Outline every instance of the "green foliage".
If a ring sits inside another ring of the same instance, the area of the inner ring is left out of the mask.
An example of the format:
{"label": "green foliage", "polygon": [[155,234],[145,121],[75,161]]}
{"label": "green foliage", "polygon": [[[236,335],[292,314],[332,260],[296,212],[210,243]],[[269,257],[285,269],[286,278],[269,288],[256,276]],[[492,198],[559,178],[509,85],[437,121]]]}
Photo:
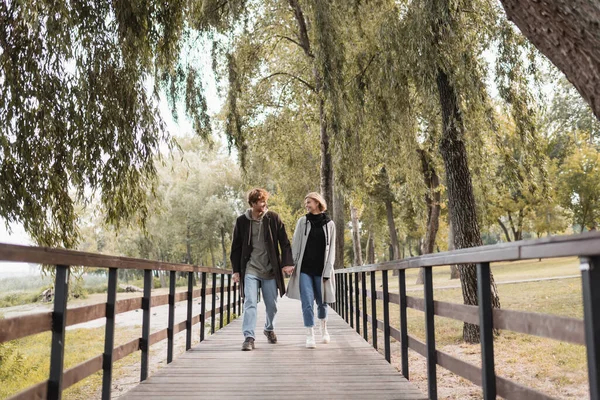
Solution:
{"label": "green foliage", "polygon": [[[82,233],[84,239],[80,247],[81,250],[152,259],[169,262],[198,264],[216,266],[224,266],[223,250],[229,251],[229,240],[236,215],[244,207],[241,203],[242,188],[237,169],[232,160],[224,155],[218,153],[216,146],[211,153],[206,145],[201,143],[199,139],[180,139],[178,143],[180,149],[165,160],[158,173],[159,179],[156,191],[156,202],[151,206],[152,213],[146,224],[147,232],[132,228],[117,230],[102,225],[102,215],[87,215]],[[128,276],[119,276],[126,280],[138,278],[133,271],[127,271]]]}
{"label": "green foliage", "polygon": [[561,199],[564,206],[572,211],[574,224],[578,225],[582,231],[586,229],[596,229],[600,219],[600,173],[600,153],[597,148],[584,142],[580,142],[579,146],[574,149],[570,156],[566,158],[558,174],[561,185],[560,190]]}

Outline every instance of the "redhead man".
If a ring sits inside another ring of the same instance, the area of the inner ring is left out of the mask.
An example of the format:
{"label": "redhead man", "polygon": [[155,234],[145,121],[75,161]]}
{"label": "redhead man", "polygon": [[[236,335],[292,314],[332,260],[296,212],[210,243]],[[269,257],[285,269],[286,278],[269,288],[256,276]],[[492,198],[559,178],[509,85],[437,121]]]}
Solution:
{"label": "redhead man", "polygon": [[248,195],[248,203],[250,207],[245,213],[237,218],[233,234],[231,253],[231,259],[233,271],[233,280],[240,283],[240,289],[244,296],[244,305],[242,330],[245,338],[241,349],[247,351],[254,349],[258,291],[261,287],[263,299],[266,309],[266,320],[263,332],[269,343],[277,344],[277,337],[274,331],[274,322],[277,311],[277,289],[282,297],[285,293],[284,272],[291,271],[293,267],[293,261],[290,243],[283,223],[278,215],[267,208],[269,193],[263,189],[257,188],[250,191]]}

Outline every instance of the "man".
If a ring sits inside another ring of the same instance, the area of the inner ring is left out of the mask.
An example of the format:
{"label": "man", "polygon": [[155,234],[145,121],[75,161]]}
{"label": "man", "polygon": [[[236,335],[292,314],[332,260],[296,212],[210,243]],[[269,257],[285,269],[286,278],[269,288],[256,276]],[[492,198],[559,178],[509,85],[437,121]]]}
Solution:
{"label": "man", "polygon": [[248,351],[254,349],[258,289],[262,287],[262,295],[266,310],[266,319],[264,333],[270,343],[277,344],[277,337],[274,331],[274,321],[277,310],[277,288],[281,296],[285,295],[284,272],[288,274],[293,271],[293,261],[290,243],[283,223],[277,214],[267,210],[268,191],[257,188],[250,191],[248,195],[248,201],[250,208],[242,215],[237,218],[233,234],[231,257],[233,272],[233,281],[240,284],[240,290],[244,297],[244,312],[242,329],[245,339],[242,346],[242,351]]}

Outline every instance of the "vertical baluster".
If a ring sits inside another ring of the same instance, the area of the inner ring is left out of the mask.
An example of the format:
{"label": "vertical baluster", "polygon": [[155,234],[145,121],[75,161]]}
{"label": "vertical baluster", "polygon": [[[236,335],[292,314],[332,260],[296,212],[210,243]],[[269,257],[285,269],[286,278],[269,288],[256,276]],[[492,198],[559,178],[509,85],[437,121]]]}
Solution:
{"label": "vertical baluster", "polygon": [[62,395],[62,384],[64,361],[65,329],[66,319],[69,275],[70,271],[69,266],[61,265],[56,265],[54,305],[52,316],[52,335],[50,363],[50,370],[48,383],[47,396],[48,399],[60,399]]}
{"label": "vertical baluster", "polygon": [[349,315],[348,310],[349,306],[348,297],[348,274],[344,272],[344,317],[346,322],[348,323],[349,321]]}
{"label": "vertical baluster", "polygon": [[400,311],[400,325],[401,347],[401,355],[402,373],[405,378],[409,379],[408,349],[407,317],[407,306],[406,285],[405,270],[399,270],[399,281]]}
{"label": "vertical baluster", "polygon": [[216,317],[215,313],[216,307],[216,295],[217,291],[216,284],[216,275],[214,272],[212,275],[212,283],[211,314],[211,334],[214,334],[215,330],[215,325]]}
{"label": "vertical baluster", "polygon": [[382,273],[383,297],[384,329],[384,354],[387,361],[391,363],[391,355],[390,332],[389,304],[388,279],[388,270],[383,270]]}
{"label": "vertical baluster", "polygon": [[205,335],[205,331],[206,309],[206,299],[207,273],[202,271],[201,276],[201,300],[200,323],[200,342],[204,341]]}
{"label": "vertical baluster", "polygon": [[149,347],[150,320],[151,296],[151,292],[153,280],[152,270],[144,270],[144,289],[142,301],[143,318],[142,327],[142,337],[140,341],[141,357],[141,381],[145,381],[148,377]]}
{"label": "vertical baluster", "polygon": [[224,323],[224,274],[220,274],[220,319],[219,326],[220,330],[223,327]]}
{"label": "vertical baluster", "polygon": [[115,310],[117,286],[117,268],[109,268],[107,294],[106,310],[105,341],[103,357],[103,369],[102,392],[102,400],[110,400],[111,396],[112,368],[112,357],[114,345]]}
{"label": "vertical baluster", "polygon": [[193,290],[194,272],[188,272],[188,278],[187,301],[187,307],[186,330],[186,351],[191,349],[192,327],[192,320],[193,298]]}
{"label": "vertical baluster", "polygon": [[173,359],[174,333],[174,324],[175,304],[176,282],[176,271],[170,271],[169,286],[169,309],[168,320],[167,337],[168,335],[167,363],[171,363]]}
{"label": "vertical baluster", "polygon": [[600,292],[598,289],[600,286],[600,257],[597,256],[593,257],[582,257],[580,260],[580,268],[582,275],[582,287],[584,314],[584,322],[588,369],[588,373],[590,396],[590,400],[600,400],[600,370],[599,366],[600,358]]}
{"label": "vertical baluster", "polygon": [[362,295],[361,293],[362,301],[362,318],[363,330],[363,334],[364,340],[368,342],[367,308],[367,301],[366,278],[366,272],[361,272],[361,285]]}
{"label": "vertical baluster", "polygon": [[376,279],[375,271],[371,271],[370,274],[371,299],[372,326],[372,339],[373,343],[372,344],[375,349],[379,348],[378,347],[377,338],[377,308]]}
{"label": "vertical baluster", "polygon": [[229,324],[231,320],[231,300],[232,296],[231,289],[231,274],[228,274],[227,277],[227,324]]}
{"label": "vertical baluster", "polygon": [[237,290],[238,290],[236,282],[233,282],[233,314],[235,314],[237,316],[239,314],[237,310]]}
{"label": "vertical baluster", "polygon": [[355,311],[356,327],[356,331],[360,336],[360,316],[359,297],[359,272],[355,273],[355,284],[354,288],[355,296],[355,302],[356,306]]}
{"label": "vertical baluster", "polygon": [[349,308],[349,319],[350,327],[354,329],[354,311],[353,294],[352,289],[353,291],[353,284],[352,273],[348,273],[348,286]]}
{"label": "vertical baluster", "polygon": [[425,303],[425,318],[426,334],[427,356],[428,391],[428,395],[429,399],[433,400],[437,399],[436,362],[435,332],[434,325],[434,304],[432,278],[432,267],[424,267],[424,281]]}
{"label": "vertical baluster", "polygon": [[478,301],[479,305],[480,337],[482,360],[482,386],[484,399],[489,400],[496,400],[496,379],[494,367],[493,330],[493,320],[491,294],[490,263],[479,263],[477,267]]}

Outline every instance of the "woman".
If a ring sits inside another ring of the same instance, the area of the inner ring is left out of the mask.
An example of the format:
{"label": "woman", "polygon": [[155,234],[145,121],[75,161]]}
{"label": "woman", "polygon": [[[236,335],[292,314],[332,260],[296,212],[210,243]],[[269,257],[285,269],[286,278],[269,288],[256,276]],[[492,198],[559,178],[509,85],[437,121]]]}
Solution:
{"label": "woman", "polygon": [[307,331],[306,342],[306,348],[316,348],[314,332],[314,303],[316,300],[318,318],[320,322],[322,342],[329,343],[331,339],[326,326],[327,319],[328,303],[335,303],[335,279],[333,271],[333,266],[335,258],[335,225],[326,213],[327,203],[319,193],[311,192],[304,199],[307,214],[298,220],[292,242],[292,251],[295,263],[288,286],[287,297],[301,300],[304,325]]}

